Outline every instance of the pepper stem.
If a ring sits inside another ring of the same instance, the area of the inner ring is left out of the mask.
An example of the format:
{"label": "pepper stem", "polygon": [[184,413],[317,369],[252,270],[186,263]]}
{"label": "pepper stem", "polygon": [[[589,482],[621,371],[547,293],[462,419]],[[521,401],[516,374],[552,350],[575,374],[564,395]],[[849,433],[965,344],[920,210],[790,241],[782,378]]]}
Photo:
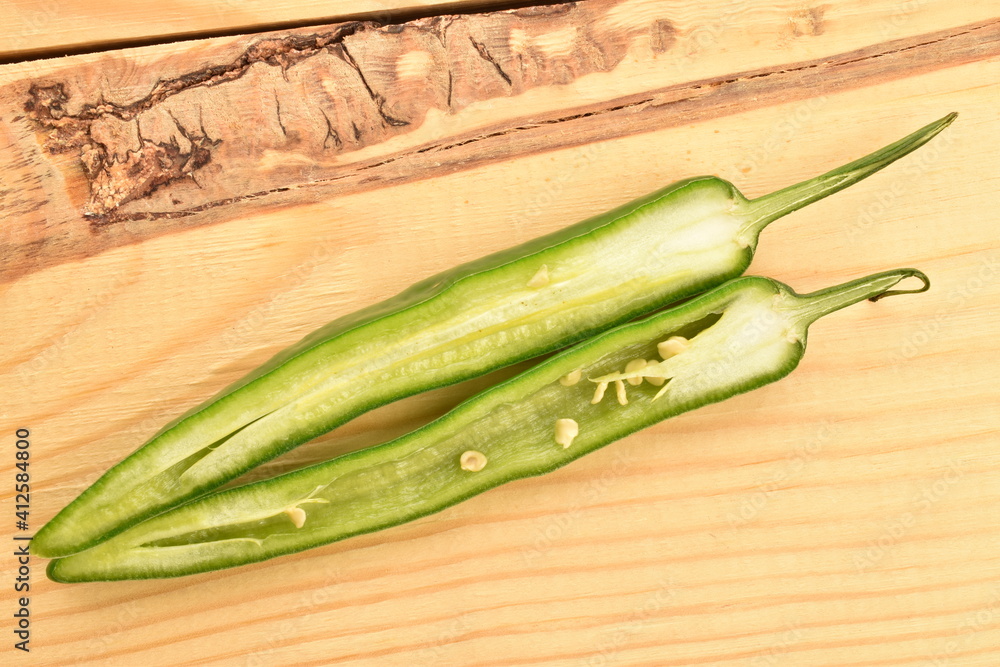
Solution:
{"label": "pepper stem", "polygon": [[[796,322],[801,326],[808,327],[811,323],[828,314],[866,299],[874,301],[893,295],[926,292],[930,287],[930,282],[926,275],[917,269],[903,268],[872,275],[804,295],[793,294],[793,299],[788,308],[794,315]],[[895,290],[889,289],[903,280],[914,276],[924,283],[920,288],[905,290]]]}
{"label": "pepper stem", "polygon": [[747,207],[747,220],[741,229],[741,237],[755,240],[761,231],[771,222],[787,214],[845,188],[867,177],[923,145],[953,122],[958,113],[953,112],[909,135],[866,156],[821,175],[752,200]]}

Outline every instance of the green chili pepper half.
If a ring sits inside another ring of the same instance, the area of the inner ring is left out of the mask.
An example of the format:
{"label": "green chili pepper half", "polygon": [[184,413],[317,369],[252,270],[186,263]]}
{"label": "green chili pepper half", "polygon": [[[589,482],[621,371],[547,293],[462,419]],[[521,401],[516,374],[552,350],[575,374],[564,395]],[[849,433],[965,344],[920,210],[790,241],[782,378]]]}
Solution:
{"label": "green chili pepper half", "polygon": [[65,556],[86,549],[140,521],[222,485],[254,467],[373,408],[430,389],[455,383],[559,348],[740,275],[750,263],[760,231],[773,220],[861,180],[922,145],[954,120],[953,113],[893,144],[824,175],[750,201],[727,182],[711,176],[682,181],[618,209],[522,245],[455,268],[416,285],[392,299],[330,323],[205,404],[172,423],[92,485],[37,533],[32,544],[34,554],[45,557]]}
{"label": "green chili pepper half", "polygon": [[[819,317],[867,298],[874,300],[889,294],[926,291],[930,284],[920,271],[900,268],[803,296],[777,281],[758,277],[739,278],[680,306],[609,331],[545,360],[541,364],[466,401],[439,419],[398,439],[274,478],[206,496],[148,520],[91,549],[50,563],[47,574],[56,581],[73,582],[173,577],[256,562],[404,523],[441,510],[505,482],[551,471],[631,433],[672,416],[764,385],[788,374],[804,355],[808,326]],[[919,290],[889,290],[906,277],[917,277],[925,283]]]}

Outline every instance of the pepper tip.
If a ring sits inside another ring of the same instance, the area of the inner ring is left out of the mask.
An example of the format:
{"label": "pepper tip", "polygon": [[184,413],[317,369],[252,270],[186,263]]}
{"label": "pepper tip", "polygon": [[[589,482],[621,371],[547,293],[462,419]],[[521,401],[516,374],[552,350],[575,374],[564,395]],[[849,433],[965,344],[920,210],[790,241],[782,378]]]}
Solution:
{"label": "pepper tip", "polygon": [[869,298],[869,301],[874,302],[886,297],[902,294],[913,294],[925,292],[930,289],[930,282],[928,277],[922,272],[916,269],[903,269],[899,271],[901,281],[910,277],[918,278],[924,284],[919,288],[904,290],[888,290]]}

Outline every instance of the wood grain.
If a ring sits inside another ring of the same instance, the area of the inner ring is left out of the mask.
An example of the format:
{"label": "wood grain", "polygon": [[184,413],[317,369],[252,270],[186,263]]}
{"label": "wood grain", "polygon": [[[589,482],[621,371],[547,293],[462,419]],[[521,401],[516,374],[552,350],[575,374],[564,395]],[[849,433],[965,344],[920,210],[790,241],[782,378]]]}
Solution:
{"label": "wood grain", "polygon": [[[665,18],[678,28],[674,45],[653,57],[648,33],[638,29],[615,67],[467,105],[449,126],[429,124],[347,154],[357,162],[452,138],[475,127],[585,108],[636,95],[768,70],[768,76],[716,85],[677,107],[690,115],[662,115],[648,126],[605,113],[605,140],[550,138],[564,123],[535,129],[537,147],[494,145],[467,168],[409,175],[413,162],[378,185],[272,205],[260,199],[243,204],[239,214],[160,233],[132,219],[95,228],[136,237],[86,252],[52,256],[8,279],[0,296],[5,332],[0,354],[0,457],[12,463],[14,429],[32,429],[33,530],[163,424],[328,320],[395,293],[420,277],[563,226],[686,176],[716,172],[753,197],[841,164],[954,109],[959,121],[925,148],[861,184],[779,221],[764,233],[751,272],[773,276],[804,292],[882,269],[916,265],[932,278],[930,293],[853,306],[814,325],[803,364],[777,384],[647,429],[548,476],[507,485],[414,524],[246,568],[169,581],[61,586],[43,580],[40,560],[32,563],[32,654],[26,657],[3,643],[3,664],[72,665],[995,665],[1000,657],[1000,475],[998,471],[1000,275],[996,206],[1000,58],[986,5],[861,3],[825,6],[817,22],[802,4],[749,4],[731,16],[721,4],[649,2],[640,14],[644,26]],[[3,86],[91,80],[95,91],[134,64],[126,96],[191,69],[192,43],[6,67]],[[432,418],[495,377],[420,396],[369,414],[253,473],[258,478],[390,438]],[[46,155],[35,127],[0,114],[13,144],[53,174],[39,181],[53,228],[71,225],[58,212],[79,212],[90,194],[74,154]],[[5,211],[4,235],[19,249],[38,233],[31,218]],[[205,60],[246,50],[240,37],[202,42]],[[5,484],[0,506],[13,523],[13,488]],[[0,558],[0,580],[10,585],[16,563]],[[27,181],[4,196],[31,197]],[[849,53],[886,54],[844,63]]]}
{"label": "wood grain", "polygon": [[[40,72],[9,73],[10,83],[0,89],[0,136],[7,138],[0,159],[10,183],[0,191],[0,207],[23,223],[0,234],[0,248],[8,259],[0,273],[6,281],[30,271],[164,233],[230,220],[265,207],[272,210],[517,157],[693,121],[956,65],[993,55],[1000,49],[1000,23],[991,19],[792,63],[786,62],[659,86],[654,76],[643,76],[630,94],[592,93],[587,103],[567,101],[565,88],[594,76],[632,76],[662,71],[664,58],[681,55],[677,24],[652,0],[597,0],[587,3],[419,20],[386,26],[357,22],[235,39],[210,40],[164,56],[161,46],[109,62],[86,60],[43,77]],[[643,60],[618,69],[632,44],[638,43]],[[514,103],[537,92],[542,101],[526,106]]]}

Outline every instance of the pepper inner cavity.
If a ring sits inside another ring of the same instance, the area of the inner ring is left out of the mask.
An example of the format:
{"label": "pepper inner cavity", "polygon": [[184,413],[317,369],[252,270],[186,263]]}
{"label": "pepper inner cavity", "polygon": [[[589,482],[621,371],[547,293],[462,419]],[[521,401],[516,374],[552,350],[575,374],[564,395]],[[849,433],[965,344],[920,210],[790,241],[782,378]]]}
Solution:
{"label": "pepper inner cavity", "polygon": [[667,363],[672,358],[687,351],[695,337],[708,329],[721,319],[723,313],[712,313],[707,316],[679,328],[673,332],[660,336],[658,341],[642,347],[636,356],[626,363],[623,370],[588,378],[597,385],[591,403],[596,405],[602,401],[609,386],[614,385],[616,401],[621,405],[628,405],[626,384],[635,387],[642,385],[644,380],[661,389],[652,398],[657,401],[667,390],[667,384],[671,378],[671,364]]}
{"label": "pepper inner cavity", "polygon": [[144,484],[149,492],[155,492],[163,487],[160,485],[176,485],[179,478],[183,478],[185,473],[193,467],[201,460],[256,423],[271,414],[270,412],[253,420],[210,444],[195,451],[184,458],[163,469],[146,479],[137,479],[136,484]]}
{"label": "pepper inner cavity", "polygon": [[[185,546],[230,541],[237,539],[252,540],[258,544],[268,537],[279,535],[287,535],[304,527],[308,522],[309,510],[297,504],[278,510],[270,516],[253,520],[239,520],[229,524],[225,524],[150,541],[136,546],[143,548]],[[306,502],[326,503],[327,501],[320,499],[314,499]],[[247,536],[254,535],[253,539]]]}
{"label": "pepper inner cavity", "polygon": [[[316,505],[296,503],[274,508],[273,514],[239,517],[232,522],[146,542],[142,547],[163,547],[211,543],[251,537],[256,540],[289,535],[309,528],[313,520],[326,523],[311,514],[321,512],[325,515],[335,508],[338,513],[351,514],[354,502],[375,488],[395,488],[402,485],[426,495],[423,478],[434,478],[436,470],[443,467],[453,471],[464,452],[475,451],[489,461],[480,472],[463,472],[471,481],[487,473],[495,463],[502,467],[512,452],[495,449],[499,434],[518,442],[517,455],[525,460],[516,464],[533,465],[534,457],[547,460],[550,451],[576,450],[572,432],[584,433],[588,427],[580,420],[588,415],[558,414],[558,418],[568,420],[560,427],[559,440],[553,443],[557,425],[546,407],[551,403],[543,395],[555,397],[562,392],[571,391],[589,395],[588,383],[578,381],[569,385],[559,382],[538,389],[541,395],[529,394],[519,397],[512,403],[497,405],[486,415],[410,452],[400,459],[385,462],[374,469],[367,468],[348,472],[328,481],[327,488],[308,494],[311,503],[326,500],[330,504]],[[636,358],[654,359],[658,357],[657,344],[675,335],[690,340],[719,321],[723,313],[712,313],[697,320],[660,334],[646,342],[617,351],[603,362],[580,370],[583,378],[591,374],[612,372]],[[533,448],[524,446],[536,435],[538,452],[521,450]],[[296,509],[301,509],[305,516],[303,527],[293,525],[304,518]],[[454,484],[454,478],[449,476],[444,480]],[[599,413],[594,413],[593,419],[600,421]],[[641,391],[643,387],[634,387],[632,391]],[[573,368],[567,374],[575,375]],[[507,465],[516,465],[508,460]]]}

